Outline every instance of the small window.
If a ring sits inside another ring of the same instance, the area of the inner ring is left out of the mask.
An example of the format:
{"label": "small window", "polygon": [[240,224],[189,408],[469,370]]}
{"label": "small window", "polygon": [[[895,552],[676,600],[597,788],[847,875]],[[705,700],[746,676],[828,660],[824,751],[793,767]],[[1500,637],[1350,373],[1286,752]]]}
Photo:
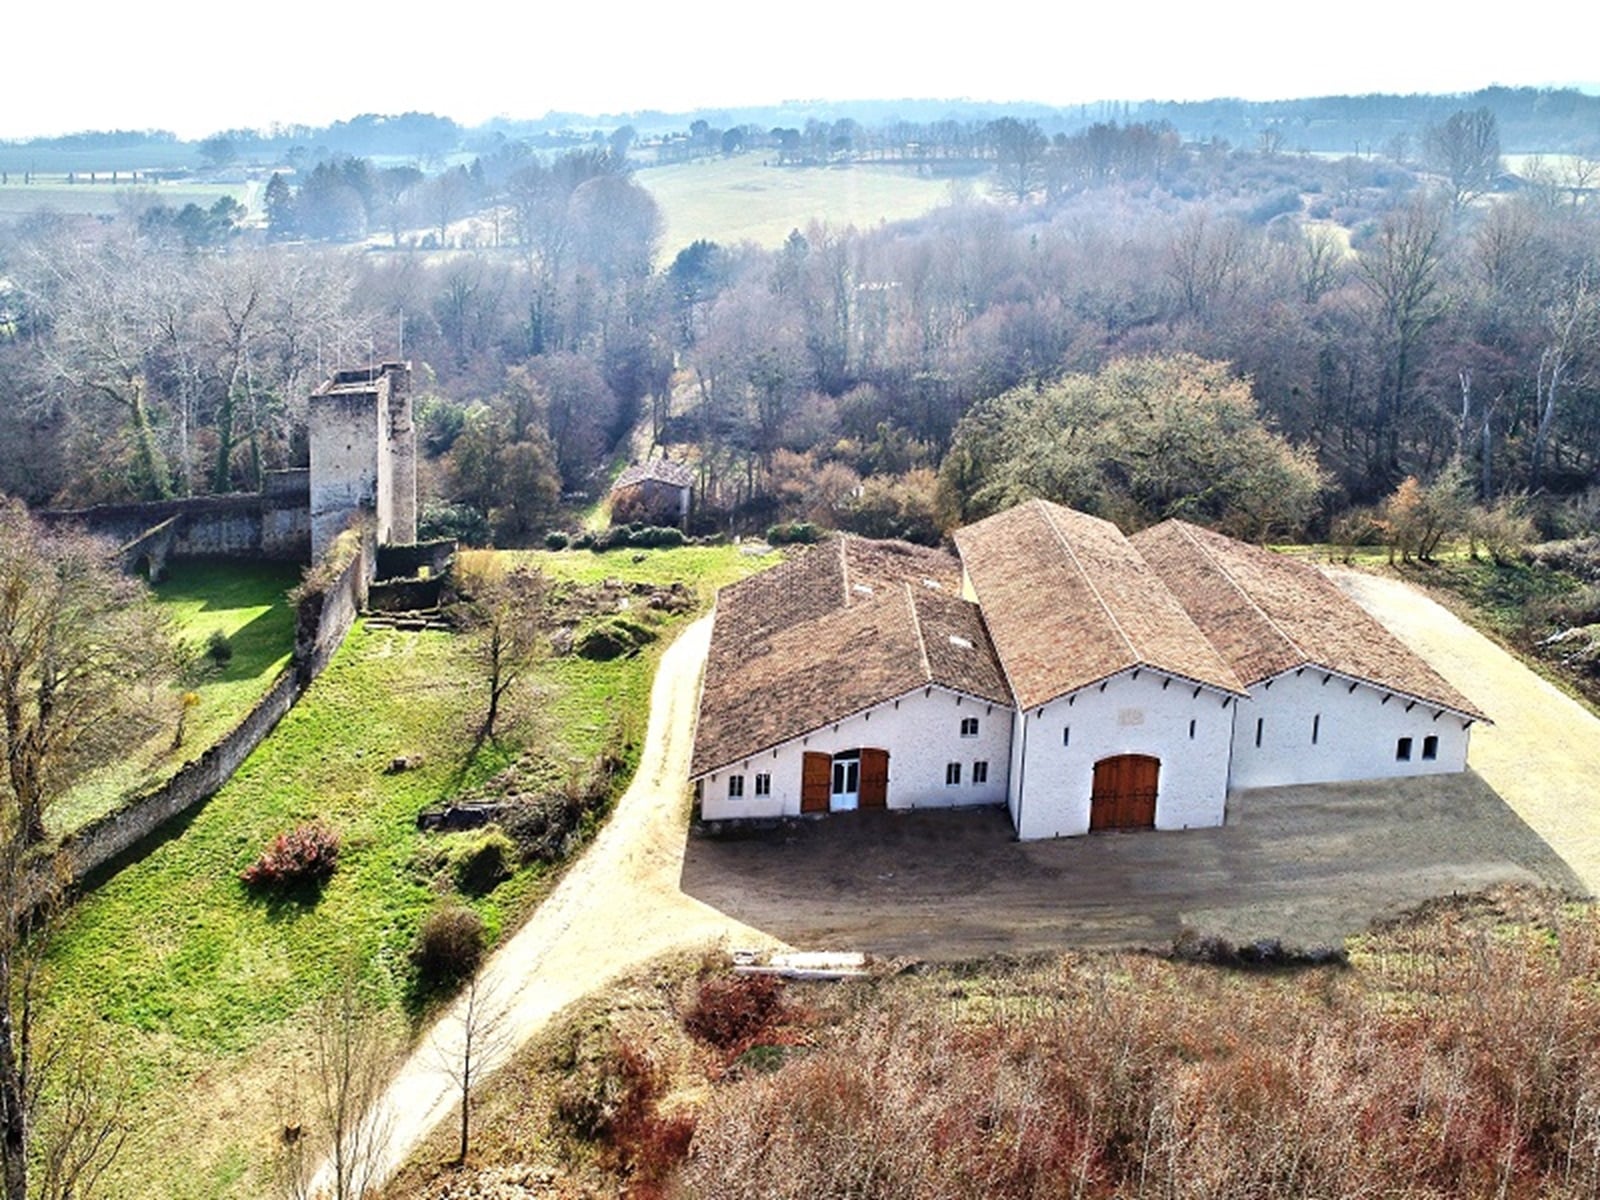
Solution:
{"label": "small window", "polygon": [[1190,719],[1188,729],[1188,735],[1191,741],[1196,737],[1196,727],[1197,723],[1195,719]]}
{"label": "small window", "polygon": [[973,763],[972,774],[972,784],[976,786],[987,783],[988,773],[988,762],[980,760]]}
{"label": "small window", "polygon": [[1070,726],[1063,728],[1063,747],[1070,746]]}
{"label": "small window", "polygon": [[1436,760],[1438,752],[1438,740],[1437,736],[1430,735],[1425,737],[1423,741],[1422,758],[1425,760]]}
{"label": "small window", "polygon": [[770,796],[771,778],[770,773],[757,773],[754,780],[754,796],[761,797]]}
{"label": "small window", "polygon": [[978,736],[979,730],[979,720],[975,716],[961,719],[960,728],[960,735],[963,737],[974,737]]}
{"label": "small window", "polygon": [[1262,745],[1264,725],[1264,718],[1258,718],[1256,725],[1254,744],[1258,748]]}
{"label": "small window", "polygon": [[1313,724],[1311,734],[1311,743],[1314,745],[1318,744],[1320,729],[1320,714],[1315,714],[1313,720]]}
{"label": "small window", "polygon": [[730,775],[728,782],[728,795],[730,799],[735,798],[742,798],[744,794],[744,776],[741,774]]}
{"label": "small window", "polygon": [[1396,761],[1409,761],[1412,756],[1413,739],[1410,737],[1400,737],[1397,742],[1396,757]]}
{"label": "small window", "polygon": [[958,786],[961,782],[961,764],[958,762],[949,762],[946,768],[946,786]]}

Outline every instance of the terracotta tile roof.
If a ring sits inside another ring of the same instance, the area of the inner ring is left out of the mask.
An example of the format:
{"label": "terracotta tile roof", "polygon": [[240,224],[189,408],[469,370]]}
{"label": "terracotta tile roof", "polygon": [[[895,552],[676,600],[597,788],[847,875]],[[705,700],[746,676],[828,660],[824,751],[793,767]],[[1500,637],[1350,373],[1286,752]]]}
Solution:
{"label": "terracotta tile roof", "polygon": [[1431,667],[1312,566],[1174,519],[1133,535],[1132,542],[1192,614],[1196,622],[1246,684],[1253,685],[1289,669],[1310,664],[1478,719],[1485,716]]}
{"label": "terracotta tile roof", "polygon": [[611,487],[613,491],[650,481],[663,483],[678,487],[692,487],[694,479],[693,471],[687,466],[664,459],[651,459],[641,464],[633,464],[623,470]]}
{"label": "terracotta tile roof", "polygon": [[1028,709],[1132,667],[1144,666],[1235,694],[1243,692],[1239,680],[1122,533],[1111,523],[1044,501],[1035,499],[956,532],[956,543],[1017,702]]}
{"label": "terracotta tile roof", "polygon": [[691,777],[708,773],[849,715],[932,683],[1009,706],[1012,702],[976,606],[959,598],[959,564],[950,555],[898,543],[837,537],[772,569],[720,590],[697,725]]}

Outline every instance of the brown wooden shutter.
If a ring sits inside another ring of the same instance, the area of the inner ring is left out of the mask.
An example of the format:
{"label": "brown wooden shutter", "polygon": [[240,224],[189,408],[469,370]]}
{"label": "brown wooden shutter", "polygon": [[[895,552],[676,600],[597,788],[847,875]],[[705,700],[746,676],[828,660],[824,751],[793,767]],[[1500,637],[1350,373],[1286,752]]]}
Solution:
{"label": "brown wooden shutter", "polygon": [[861,808],[886,808],[889,761],[889,754],[887,750],[872,748],[864,748],[860,751],[861,759],[861,770],[859,804]]}
{"label": "brown wooden shutter", "polygon": [[831,785],[831,756],[822,753],[806,752],[803,756],[801,803],[801,813],[828,811]]}

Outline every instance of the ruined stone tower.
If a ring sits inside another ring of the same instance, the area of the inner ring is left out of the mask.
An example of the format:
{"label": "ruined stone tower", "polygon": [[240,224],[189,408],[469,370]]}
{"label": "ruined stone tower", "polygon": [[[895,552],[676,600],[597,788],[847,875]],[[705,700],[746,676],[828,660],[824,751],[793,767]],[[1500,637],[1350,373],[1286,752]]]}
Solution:
{"label": "ruined stone tower", "polygon": [[409,362],[388,362],[376,367],[339,371],[309,398],[311,548],[313,561],[320,560],[330,544],[357,513],[369,513],[376,522],[376,538],[380,545],[412,544],[416,539],[416,465]]}

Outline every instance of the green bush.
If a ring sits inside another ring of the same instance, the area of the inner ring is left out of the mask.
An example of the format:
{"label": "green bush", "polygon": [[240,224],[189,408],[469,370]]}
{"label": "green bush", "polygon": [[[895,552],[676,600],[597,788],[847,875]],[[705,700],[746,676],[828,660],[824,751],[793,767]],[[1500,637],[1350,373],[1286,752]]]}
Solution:
{"label": "green bush", "polygon": [[481,546],[489,544],[492,539],[490,524],[485,514],[473,506],[459,503],[430,503],[424,506],[418,520],[418,538],[422,541],[452,538],[466,545]]}
{"label": "green bush", "polygon": [[648,628],[622,618],[611,618],[589,629],[576,640],[575,649],[578,656],[595,661],[608,661],[634,652],[658,636]]}
{"label": "green bush", "polygon": [[568,535],[563,531],[551,530],[545,535],[544,542],[546,548],[552,550],[560,550],[568,547],[570,540]]}
{"label": "green bush", "polygon": [[221,629],[216,629],[211,632],[207,639],[206,648],[206,654],[219,668],[224,667],[233,659],[234,649],[231,637]]}
{"label": "green bush", "polygon": [[486,894],[511,875],[518,857],[518,848],[506,832],[496,825],[490,825],[481,829],[450,835],[446,863],[455,886],[464,894],[478,896]]}
{"label": "green bush", "polygon": [[810,544],[818,541],[819,531],[813,523],[805,521],[791,521],[770,526],[766,533],[766,540],[773,545],[798,544]]}

